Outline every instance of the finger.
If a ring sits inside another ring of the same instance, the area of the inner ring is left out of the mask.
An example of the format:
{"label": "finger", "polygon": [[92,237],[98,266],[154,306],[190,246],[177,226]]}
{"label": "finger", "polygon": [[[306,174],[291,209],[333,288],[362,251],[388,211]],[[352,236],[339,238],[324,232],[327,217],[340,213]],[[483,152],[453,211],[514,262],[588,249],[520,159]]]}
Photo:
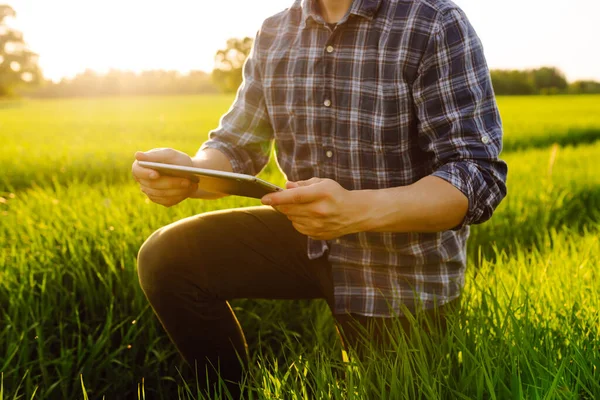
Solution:
{"label": "finger", "polygon": [[330,236],[330,235],[321,231],[315,229],[315,228],[305,224],[301,222],[296,222],[292,221],[293,227],[299,232],[313,239],[322,240]]}
{"label": "finger", "polygon": [[160,175],[157,171],[147,168],[140,166],[137,160],[133,163],[132,169],[132,173],[136,180],[140,179],[144,179],[151,180],[157,179],[161,176]]}
{"label": "finger", "polygon": [[135,153],[136,160],[141,161],[160,162],[167,163],[172,160],[176,158],[177,153],[174,149],[168,148],[158,148],[156,149],[152,149],[148,151],[144,152],[139,151]]}
{"label": "finger", "polygon": [[323,179],[321,178],[314,177],[308,180],[298,181],[297,181],[294,183],[298,185],[298,187],[310,186],[323,181]]}
{"label": "finger", "polygon": [[188,197],[190,193],[190,188],[184,189],[153,189],[142,185],[141,190],[150,197],[174,198],[184,197]]}
{"label": "finger", "polygon": [[140,185],[154,189],[184,189],[192,187],[192,183],[190,180],[183,178],[177,178],[164,176],[157,179],[151,180],[141,178],[137,179]]}
{"label": "finger", "polygon": [[299,204],[301,205],[297,205],[286,205],[274,206],[279,212],[289,217],[299,217],[310,218],[315,216],[311,209],[309,205]]}
{"label": "finger", "polygon": [[149,197],[149,198],[152,202],[166,207],[170,207],[175,205],[184,199],[178,199],[159,197]]}
{"label": "finger", "polygon": [[148,195],[149,199],[154,202],[162,205],[169,206],[175,205],[185,200],[189,197],[188,195],[180,196],[160,196]]}
{"label": "finger", "polygon": [[135,159],[139,161],[149,161],[148,158],[148,157],[145,152],[140,151],[136,151],[136,152],[134,155]]}
{"label": "finger", "polygon": [[290,204],[306,204],[317,200],[325,196],[326,194],[323,189],[317,186],[309,186],[307,187],[302,187],[291,189],[269,194],[265,196],[261,199],[263,204],[272,206]]}
{"label": "finger", "polygon": [[306,230],[317,231],[321,231],[326,229],[326,225],[322,223],[316,222],[313,218],[300,217],[288,216],[288,219],[294,224],[298,224],[296,225],[301,226]]}
{"label": "finger", "polygon": [[308,234],[310,231],[310,229],[303,224],[297,221],[291,220],[293,227],[299,232],[303,234],[308,236]]}
{"label": "finger", "polygon": [[286,189],[290,189],[299,187],[304,186],[309,186],[313,184],[321,182],[324,179],[318,178],[311,178],[311,179],[303,181],[290,181],[286,182]]}

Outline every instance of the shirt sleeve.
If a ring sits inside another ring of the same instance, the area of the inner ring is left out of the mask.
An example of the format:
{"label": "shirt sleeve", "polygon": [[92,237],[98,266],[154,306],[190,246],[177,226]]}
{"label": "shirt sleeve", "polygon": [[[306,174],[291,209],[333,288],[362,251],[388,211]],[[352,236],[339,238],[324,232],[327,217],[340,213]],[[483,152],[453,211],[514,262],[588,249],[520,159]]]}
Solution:
{"label": "shirt sleeve", "polygon": [[419,145],[434,159],[434,171],[432,175],[444,179],[463,193],[468,199],[469,204],[466,216],[462,223],[453,229],[459,229],[466,225],[481,223],[489,219],[500,202],[506,195],[507,165],[498,157],[502,147],[502,125],[494,94],[490,76],[480,40],[464,14],[459,9],[453,9],[442,16],[427,46],[416,78],[413,84],[413,94],[418,122]]}
{"label": "shirt sleeve", "polygon": [[255,175],[261,171],[269,160],[273,134],[273,130],[269,120],[263,90],[259,51],[259,33],[254,42],[253,47],[244,64],[243,71],[243,82],[239,88],[233,104],[226,114],[221,118],[219,126],[209,133],[209,139],[201,146],[201,150],[210,148],[219,150],[229,158],[234,172]]}

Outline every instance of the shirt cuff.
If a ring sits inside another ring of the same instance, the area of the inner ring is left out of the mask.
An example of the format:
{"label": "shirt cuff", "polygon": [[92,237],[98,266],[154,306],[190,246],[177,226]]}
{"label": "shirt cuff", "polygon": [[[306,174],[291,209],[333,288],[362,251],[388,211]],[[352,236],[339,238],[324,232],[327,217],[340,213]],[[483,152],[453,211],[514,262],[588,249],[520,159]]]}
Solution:
{"label": "shirt cuff", "polygon": [[244,161],[237,150],[231,144],[217,140],[211,139],[202,144],[200,150],[209,149],[215,149],[223,153],[229,160],[232,168],[232,172],[237,173],[244,174],[248,174],[248,170],[245,166],[246,163]]}
{"label": "shirt cuff", "polygon": [[479,185],[477,181],[480,176],[477,166],[467,161],[461,161],[457,162],[450,162],[442,166],[431,175],[441,178],[451,184],[463,193],[468,198],[468,209],[465,217],[459,225],[451,229],[455,231],[459,230],[478,221],[482,217],[483,212],[478,205],[476,187]]}

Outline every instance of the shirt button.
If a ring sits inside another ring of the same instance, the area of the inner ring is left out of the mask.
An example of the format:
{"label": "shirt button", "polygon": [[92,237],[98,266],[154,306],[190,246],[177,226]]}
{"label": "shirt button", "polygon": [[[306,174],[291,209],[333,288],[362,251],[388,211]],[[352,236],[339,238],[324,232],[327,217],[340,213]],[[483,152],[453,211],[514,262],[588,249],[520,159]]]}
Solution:
{"label": "shirt button", "polygon": [[328,53],[332,53],[334,51],[334,47],[330,45],[326,47],[327,54]]}
{"label": "shirt button", "polygon": [[483,136],[481,139],[484,144],[488,144],[490,142],[490,138],[487,136]]}
{"label": "shirt button", "polygon": [[333,152],[330,150],[329,149],[326,153],[326,155],[329,159],[330,158],[333,156]]}
{"label": "shirt button", "polygon": [[327,107],[330,107],[332,103],[331,104],[331,100],[327,99],[324,101],[324,105]]}

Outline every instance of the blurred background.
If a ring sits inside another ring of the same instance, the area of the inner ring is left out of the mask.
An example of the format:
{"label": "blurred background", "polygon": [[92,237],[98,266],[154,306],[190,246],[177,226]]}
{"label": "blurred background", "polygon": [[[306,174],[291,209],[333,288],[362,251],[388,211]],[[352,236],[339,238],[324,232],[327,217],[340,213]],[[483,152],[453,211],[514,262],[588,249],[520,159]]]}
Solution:
{"label": "blurred background", "polygon": [[[72,0],[12,0],[9,5],[0,7],[0,94],[25,93],[29,96],[42,97],[92,96],[129,94],[192,94],[236,91],[239,84],[241,65],[263,20],[291,4],[291,0],[267,0],[255,1],[233,0],[207,3],[187,0],[176,0],[168,2],[133,0],[76,1]],[[464,9],[484,43],[497,94],[543,94],[600,92],[600,52],[592,46],[600,39],[600,25],[596,23],[600,10],[600,3],[596,0],[574,0],[569,2],[553,0],[504,1],[456,0],[457,4]],[[36,89],[24,91],[25,86]]]}
{"label": "blurred background", "polygon": [[[241,68],[263,19],[289,6],[292,0],[169,0],[0,0],[0,39],[0,399],[200,399],[195,382],[182,376],[182,361],[151,310],[138,284],[136,261],[138,249],[153,231],[176,220],[209,211],[254,205],[259,201],[232,196],[214,201],[187,200],[169,209],[150,202],[130,176],[134,151],[169,146],[193,155],[231,105],[241,78]],[[468,270],[460,314],[451,320],[449,331],[430,358],[424,356],[433,345],[425,340],[416,352],[399,344],[395,352],[371,355],[369,363],[344,365],[331,314],[323,301],[236,300],[231,303],[249,342],[255,399],[520,399],[600,399],[600,177],[597,160],[600,153],[600,0],[458,0],[483,41],[504,126],[502,159],[509,165],[508,194],[490,221],[473,227],[467,248]],[[286,181],[272,160],[260,176],[282,186]]]}

